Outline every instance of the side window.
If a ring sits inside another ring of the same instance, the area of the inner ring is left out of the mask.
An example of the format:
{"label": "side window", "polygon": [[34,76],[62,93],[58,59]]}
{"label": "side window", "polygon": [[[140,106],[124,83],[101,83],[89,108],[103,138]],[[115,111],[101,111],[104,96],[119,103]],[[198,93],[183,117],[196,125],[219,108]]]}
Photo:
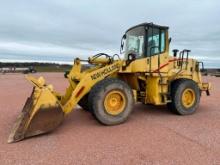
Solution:
{"label": "side window", "polygon": [[161,48],[160,52],[164,52],[165,50],[165,30],[161,30]]}
{"label": "side window", "polygon": [[159,46],[159,29],[151,28],[149,28],[148,31],[148,37],[147,41],[148,43],[148,49],[147,47],[148,54],[147,52],[148,56],[150,56],[156,54],[160,53],[159,52],[159,48],[158,50]]}
{"label": "side window", "polygon": [[151,28],[151,26],[148,30],[147,47],[147,56],[150,56],[158,54],[165,51],[165,30],[161,30],[157,28]]}

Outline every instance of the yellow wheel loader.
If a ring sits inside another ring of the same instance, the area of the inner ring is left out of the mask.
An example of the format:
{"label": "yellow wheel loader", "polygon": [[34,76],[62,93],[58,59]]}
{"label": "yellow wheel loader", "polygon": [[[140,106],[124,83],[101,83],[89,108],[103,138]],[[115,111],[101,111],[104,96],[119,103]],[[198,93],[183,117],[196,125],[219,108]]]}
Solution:
{"label": "yellow wheel loader", "polygon": [[[49,132],[53,130],[61,124],[67,114],[73,111],[75,106],[78,104],[84,109],[90,111],[99,122],[105,125],[115,125],[125,122],[132,110],[135,102],[142,102],[143,104],[166,105],[171,111],[180,115],[188,115],[194,113],[199,104],[201,93],[204,90],[208,96],[211,85],[202,81],[201,73],[203,64],[194,59],[189,58],[189,54],[190,50],[173,50],[173,55],[169,56],[169,45],[171,40],[168,35],[168,27],[156,25],[152,23],[143,23],[128,29],[122,38],[121,45],[121,54],[124,56],[122,60],[118,54],[112,56],[102,53],[96,55],[88,58],[88,60],[75,59],[72,68],[66,76],[69,82],[69,86],[66,90],[65,94],[59,94],[54,90],[52,85],[47,85],[43,77],[37,79],[31,76],[26,77],[33,85],[33,91],[31,95],[27,100],[22,111],[15,124],[8,139],[8,143],[19,141],[25,138]],[[82,61],[86,61],[92,66],[85,70],[82,70]]]}

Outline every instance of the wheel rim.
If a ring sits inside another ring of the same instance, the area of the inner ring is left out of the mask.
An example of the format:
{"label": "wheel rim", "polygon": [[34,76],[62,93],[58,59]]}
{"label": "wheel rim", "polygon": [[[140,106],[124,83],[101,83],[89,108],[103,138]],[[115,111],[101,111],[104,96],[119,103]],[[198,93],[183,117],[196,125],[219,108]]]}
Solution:
{"label": "wheel rim", "polygon": [[182,96],[182,103],[184,107],[188,108],[192,106],[195,102],[196,99],[194,90],[193,90],[189,88],[188,88],[184,90]]}
{"label": "wheel rim", "polygon": [[125,95],[120,91],[112,91],[108,93],[105,98],[104,102],[104,106],[107,113],[111,115],[117,115],[124,111],[126,103]]}

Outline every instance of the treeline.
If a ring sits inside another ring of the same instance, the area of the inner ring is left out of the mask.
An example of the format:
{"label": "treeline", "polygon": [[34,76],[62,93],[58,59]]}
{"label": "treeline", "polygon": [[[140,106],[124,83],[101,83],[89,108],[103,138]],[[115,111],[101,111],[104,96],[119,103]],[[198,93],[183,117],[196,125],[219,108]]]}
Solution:
{"label": "treeline", "polygon": [[27,62],[29,63],[25,62],[24,63],[12,62],[14,63],[10,62],[0,62],[0,66],[1,68],[6,67],[31,67],[29,66],[36,67],[49,67],[47,66],[52,67],[68,67],[72,66],[68,64],[62,64],[52,63],[48,63],[32,62]]}

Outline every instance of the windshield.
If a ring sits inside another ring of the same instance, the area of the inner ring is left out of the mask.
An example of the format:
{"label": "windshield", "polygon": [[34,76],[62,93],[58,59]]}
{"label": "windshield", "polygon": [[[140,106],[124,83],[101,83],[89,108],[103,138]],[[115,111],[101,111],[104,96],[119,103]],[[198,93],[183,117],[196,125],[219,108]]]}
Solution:
{"label": "windshield", "polygon": [[143,57],[144,51],[144,42],[145,30],[143,26],[140,27],[139,27],[129,30],[126,34],[126,39],[125,56],[126,60],[128,55],[128,54],[133,53],[134,53],[138,56],[135,58]]}

